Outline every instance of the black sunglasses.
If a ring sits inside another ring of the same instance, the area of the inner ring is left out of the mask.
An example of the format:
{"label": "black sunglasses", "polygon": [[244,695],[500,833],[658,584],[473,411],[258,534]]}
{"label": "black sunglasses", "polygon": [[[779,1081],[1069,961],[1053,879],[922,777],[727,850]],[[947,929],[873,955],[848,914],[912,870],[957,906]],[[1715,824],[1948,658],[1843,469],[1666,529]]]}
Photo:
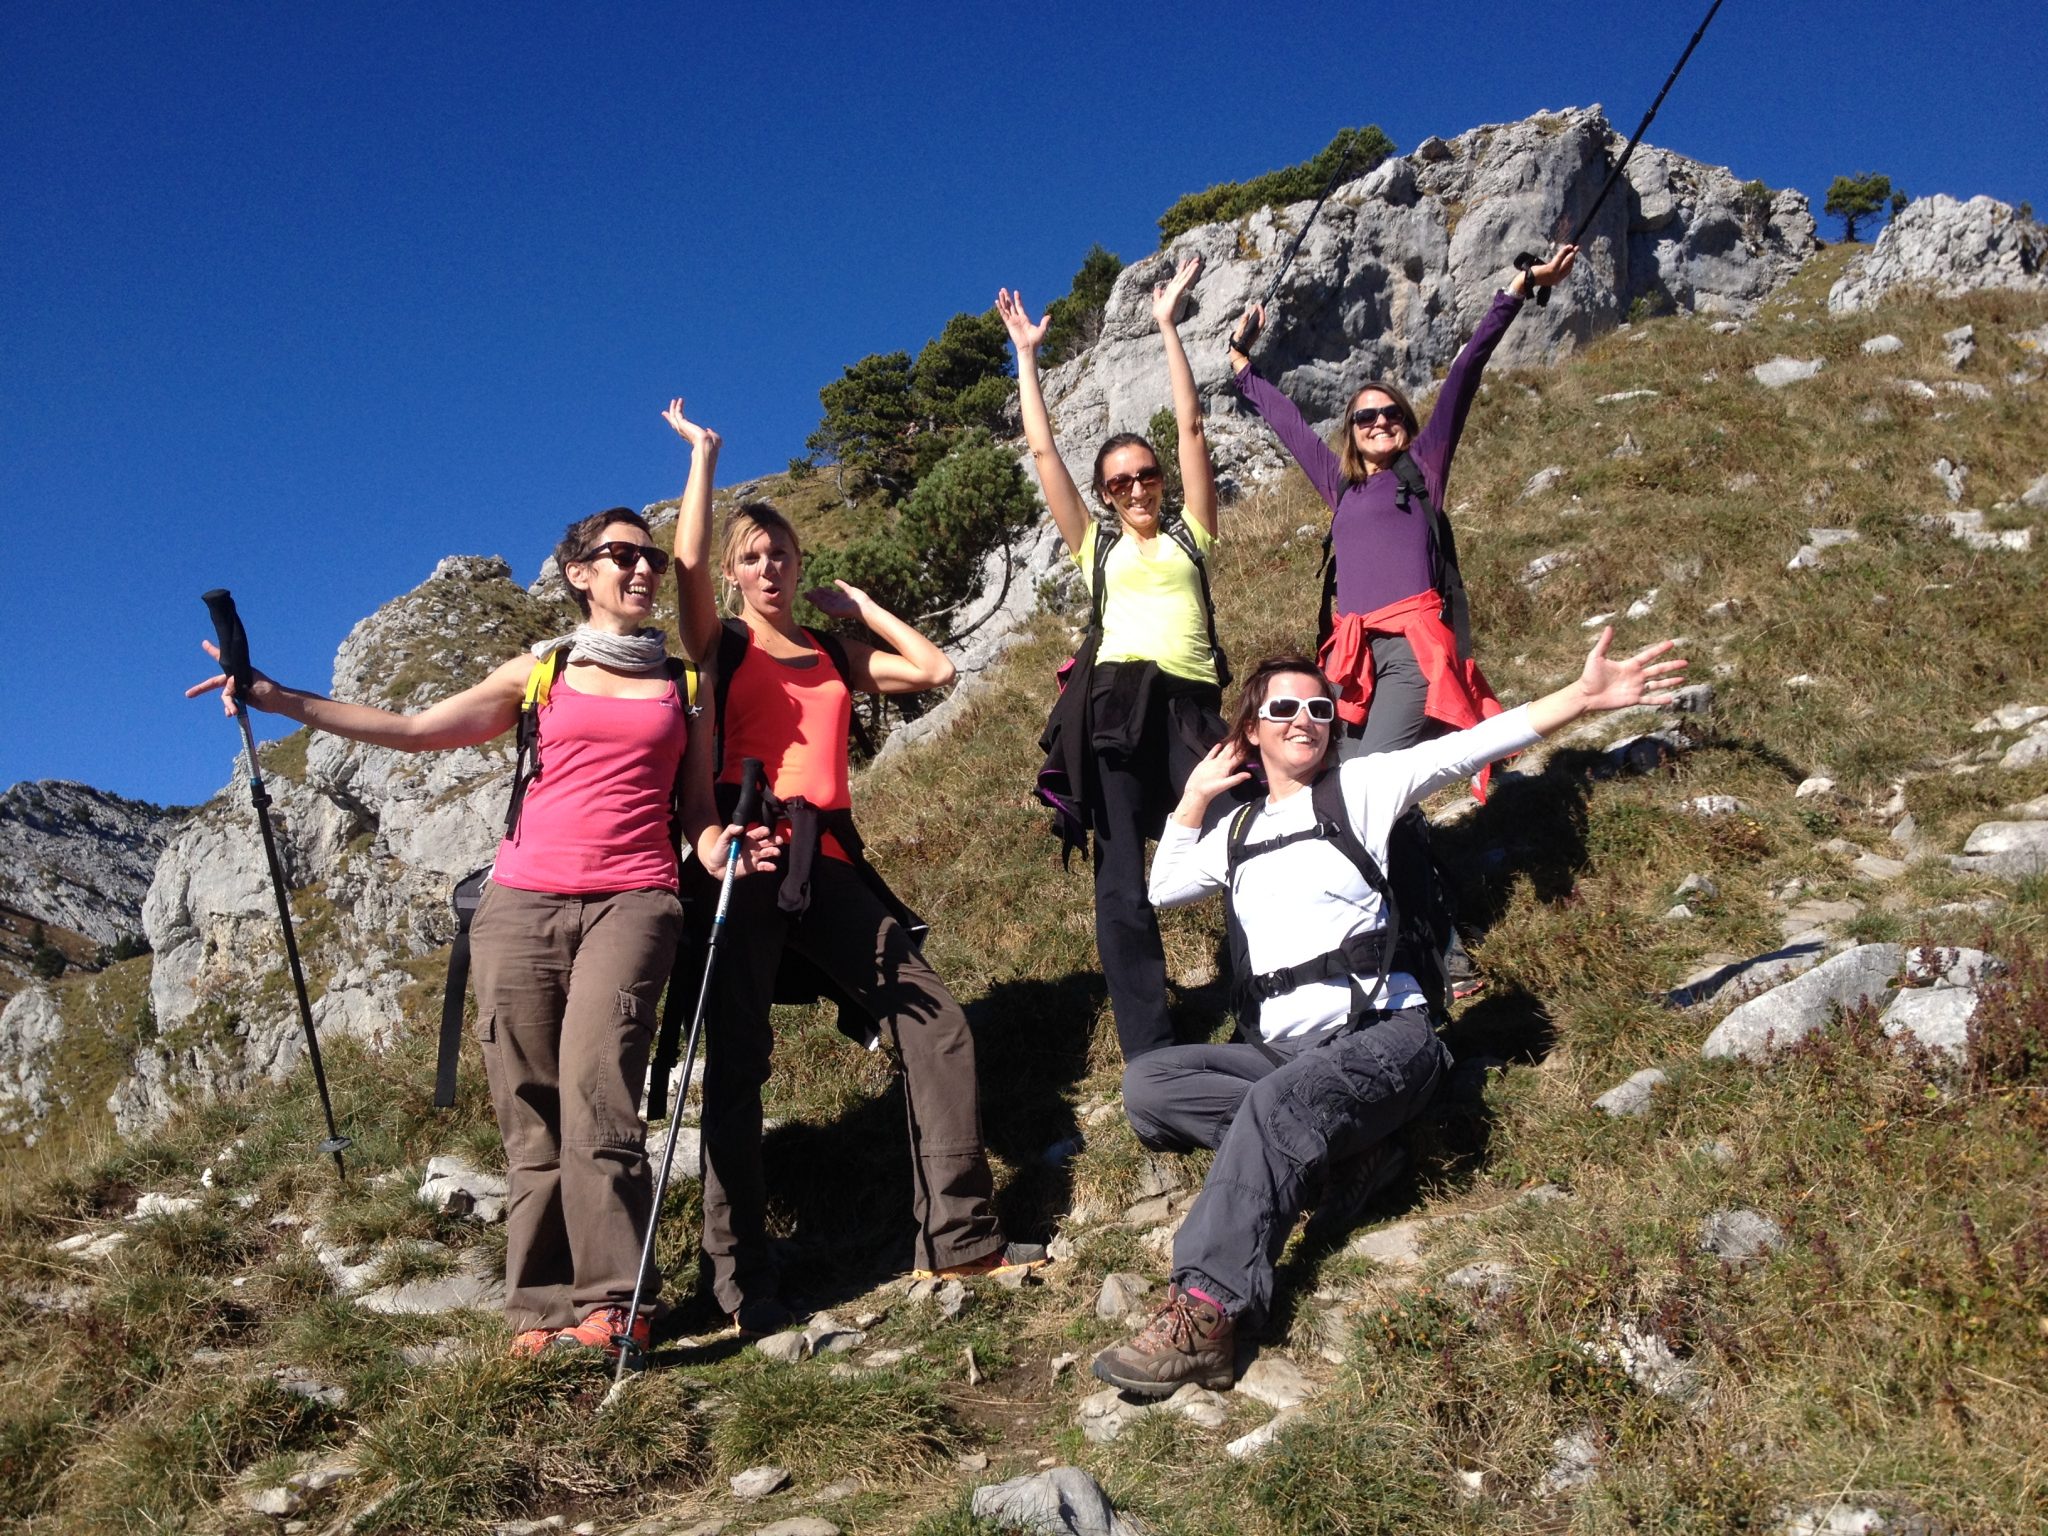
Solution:
{"label": "black sunglasses", "polygon": [[1364,406],[1354,409],[1349,416],[1349,423],[1354,428],[1369,427],[1383,420],[1395,426],[1406,426],[1405,419],[1400,407],[1393,405],[1381,406]]}
{"label": "black sunglasses", "polygon": [[1107,496],[1113,499],[1121,499],[1136,485],[1150,486],[1159,483],[1163,477],[1163,471],[1155,465],[1146,467],[1134,472],[1121,474],[1108,478],[1104,483],[1104,490]]}
{"label": "black sunglasses", "polygon": [[615,540],[593,547],[577,558],[581,563],[589,563],[601,558],[608,559],[623,571],[632,571],[642,559],[646,560],[655,576],[666,574],[671,558],[667,552],[654,545],[622,540]]}
{"label": "black sunglasses", "polygon": [[1335,701],[1323,696],[1304,698],[1288,695],[1278,695],[1263,701],[1256,712],[1259,719],[1283,723],[1290,722],[1304,709],[1310,721],[1327,724],[1335,719]]}

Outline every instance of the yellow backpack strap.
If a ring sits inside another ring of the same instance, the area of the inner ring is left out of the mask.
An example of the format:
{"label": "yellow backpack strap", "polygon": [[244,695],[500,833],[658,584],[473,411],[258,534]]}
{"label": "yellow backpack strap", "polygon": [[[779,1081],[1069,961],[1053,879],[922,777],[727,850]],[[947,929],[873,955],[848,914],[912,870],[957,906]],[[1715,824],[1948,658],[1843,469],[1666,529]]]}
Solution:
{"label": "yellow backpack strap", "polygon": [[529,712],[537,710],[547,702],[553,683],[566,663],[569,647],[564,646],[551,651],[532,668],[526,681],[522,703],[522,711]]}

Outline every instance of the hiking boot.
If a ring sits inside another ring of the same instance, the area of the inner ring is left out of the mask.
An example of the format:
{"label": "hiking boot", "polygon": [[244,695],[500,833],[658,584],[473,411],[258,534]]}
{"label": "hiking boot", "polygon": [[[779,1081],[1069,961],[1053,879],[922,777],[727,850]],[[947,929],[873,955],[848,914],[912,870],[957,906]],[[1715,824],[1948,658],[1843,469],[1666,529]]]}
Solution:
{"label": "hiking boot", "polygon": [[1389,1138],[1329,1168],[1323,1194],[1317,1201],[1303,1234],[1306,1241],[1317,1244],[1336,1241],[1351,1231],[1374,1200],[1395,1183],[1406,1170],[1408,1161],[1405,1150]]}
{"label": "hiking boot", "polygon": [[1452,936],[1444,952],[1444,966],[1449,995],[1452,1000],[1464,1000],[1486,989],[1487,980],[1465,947],[1461,937],[1453,930]]}
{"label": "hiking boot", "polygon": [[761,1297],[744,1300],[738,1309],[728,1315],[731,1324],[742,1339],[757,1339],[785,1332],[794,1326],[796,1319],[794,1312],[778,1298]]}
{"label": "hiking boot", "polygon": [[[627,1307],[614,1305],[598,1308],[572,1327],[559,1330],[550,1342],[550,1349],[590,1348],[603,1350],[614,1357],[620,1352],[620,1335],[626,1331]],[[637,1352],[645,1353],[651,1341],[651,1321],[646,1313],[634,1317],[629,1337],[632,1348]]]}
{"label": "hiking boot", "polygon": [[515,1335],[510,1348],[511,1355],[515,1358],[536,1358],[548,1348],[560,1330],[553,1328],[542,1327],[522,1331]]}
{"label": "hiking boot", "polygon": [[1020,1270],[1031,1273],[1050,1262],[1046,1247],[1039,1244],[1009,1243],[976,1259],[935,1269],[916,1269],[911,1272],[914,1280],[943,1280],[984,1278]]}
{"label": "hiking boot", "polygon": [[1229,1390],[1235,1379],[1234,1322],[1213,1304],[1174,1286],[1166,1303],[1157,1310],[1142,1331],[1127,1344],[1102,1351],[1092,1363],[1095,1377],[1131,1395],[1163,1399],[1188,1382],[1216,1391]]}

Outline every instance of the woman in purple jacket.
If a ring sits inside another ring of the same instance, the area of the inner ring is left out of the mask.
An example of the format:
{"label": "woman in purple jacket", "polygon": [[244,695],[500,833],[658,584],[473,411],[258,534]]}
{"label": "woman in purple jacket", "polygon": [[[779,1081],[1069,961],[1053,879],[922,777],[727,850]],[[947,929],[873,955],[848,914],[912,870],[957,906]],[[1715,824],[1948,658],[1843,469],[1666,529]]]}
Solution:
{"label": "woman in purple jacket", "polygon": [[1472,658],[1469,628],[1448,520],[1442,515],[1451,463],[1486,363],[1533,288],[1559,283],[1571,271],[1578,247],[1566,245],[1545,262],[1518,273],[1492,304],[1448,371],[1429,421],[1423,426],[1404,393],[1391,382],[1370,379],[1354,393],[1332,445],[1325,445],[1287,397],[1255,372],[1245,351],[1267,319],[1262,304],[1248,307],[1228,350],[1236,387],[1253,409],[1271,426],[1331,510],[1330,547],[1334,578],[1319,633],[1319,665],[1338,689],[1344,756],[1399,749],[1447,731],[1469,728],[1501,708]]}

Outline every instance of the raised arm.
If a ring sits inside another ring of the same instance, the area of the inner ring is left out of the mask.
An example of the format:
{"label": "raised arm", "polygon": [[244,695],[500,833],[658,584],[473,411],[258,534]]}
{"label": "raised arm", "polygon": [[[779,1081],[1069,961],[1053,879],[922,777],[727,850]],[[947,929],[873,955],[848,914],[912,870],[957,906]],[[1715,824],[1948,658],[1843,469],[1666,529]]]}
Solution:
{"label": "raised arm", "polygon": [[1037,348],[1043,343],[1049,327],[1049,316],[1032,323],[1019,294],[1003,288],[997,296],[996,309],[1009,333],[1017,355],[1020,408],[1026,437],[1048,509],[1069,551],[1077,553],[1091,518],[1070,473],[1057,450],[1037,371]]}
{"label": "raised arm", "polygon": [[675,528],[675,545],[679,632],[684,652],[693,663],[702,664],[716,651],[720,621],[716,602],[711,539],[713,480],[721,439],[716,432],[688,419],[682,398],[673,398],[662,417],[691,447],[691,464]]}
{"label": "raised arm", "polygon": [[[403,714],[370,706],[339,701],[278,683],[257,671],[242,701],[255,710],[279,714],[312,728],[376,746],[419,752],[478,745],[502,734],[515,725],[525,686],[535,661],[529,654],[510,659],[479,683],[414,714]],[[215,675],[185,691],[188,698],[219,690],[228,713],[233,711],[234,689],[225,674]],[[211,642],[202,642],[204,650],[218,662],[219,649]]]}
{"label": "raised arm", "polygon": [[1178,453],[1186,515],[1213,538],[1218,528],[1214,470],[1208,449],[1199,398],[1189,361],[1177,332],[1176,315],[1201,266],[1201,257],[1193,256],[1182,263],[1171,280],[1154,286],[1151,309],[1162,335],[1177,427]]}
{"label": "raised arm", "polygon": [[894,651],[850,641],[846,646],[853,687],[858,691],[889,694],[922,692],[944,686],[954,679],[956,668],[943,651],[906,621],[889,611],[865,592],[839,580],[832,588],[811,588],[804,596],[830,617],[857,619]]}
{"label": "raised arm", "polygon": [[1252,346],[1268,319],[1263,304],[1249,304],[1229,340],[1227,356],[1237,390],[1258,415],[1271,427],[1333,513],[1346,486],[1339,458],[1304,419],[1291,400],[1254,370],[1244,347]]}

